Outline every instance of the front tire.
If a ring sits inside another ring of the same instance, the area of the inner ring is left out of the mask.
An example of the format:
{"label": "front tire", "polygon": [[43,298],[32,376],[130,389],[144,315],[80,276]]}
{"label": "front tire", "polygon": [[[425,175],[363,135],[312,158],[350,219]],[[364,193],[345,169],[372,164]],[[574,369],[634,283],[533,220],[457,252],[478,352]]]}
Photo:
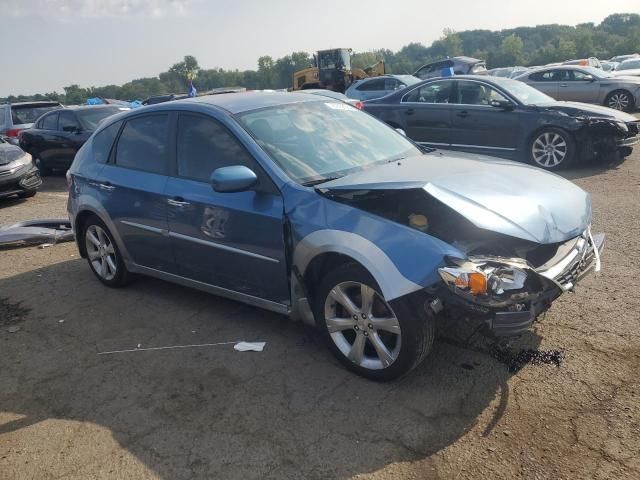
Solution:
{"label": "front tire", "polygon": [[314,312],[317,324],[323,333],[331,351],[342,364],[359,375],[377,381],[393,380],[406,374],[422,362],[431,349],[434,337],[434,322],[423,309],[404,298],[393,301],[393,306],[384,299],[376,282],[368,272],[358,265],[349,262],[337,268],[323,277],[314,297]]}
{"label": "front tire", "polygon": [[97,278],[105,285],[111,287],[122,287],[128,284],[130,279],[130,274],[127,270],[121,255],[111,233],[104,223],[96,216],[92,216],[84,223],[82,239],[85,245],[87,260],[91,269]]}
{"label": "front tire", "polygon": [[624,90],[617,90],[608,94],[605,100],[604,105],[610,108],[622,111],[628,112],[633,111],[635,104],[634,98],[628,91]]}
{"label": "front tire", "polygon": [[573,162],[575,158],[575,143],[572,136],[566,131],[553,127],[547,127],[534,134],[528,146],[528,161],[535,166],[551,171],[569,167]]}

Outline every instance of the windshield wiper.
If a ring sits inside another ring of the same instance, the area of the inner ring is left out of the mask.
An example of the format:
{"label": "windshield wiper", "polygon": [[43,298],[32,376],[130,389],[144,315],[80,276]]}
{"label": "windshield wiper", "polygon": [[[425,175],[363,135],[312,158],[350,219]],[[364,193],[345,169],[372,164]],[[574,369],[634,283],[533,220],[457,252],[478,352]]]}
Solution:
{"label": "windshield wiper", "polygon": [[319,179],[311,180],[307,182],[302,183],[303,186],[313,186],[324,183],[341,178],[344,175],[340,175],[331,177],[326,177]]}

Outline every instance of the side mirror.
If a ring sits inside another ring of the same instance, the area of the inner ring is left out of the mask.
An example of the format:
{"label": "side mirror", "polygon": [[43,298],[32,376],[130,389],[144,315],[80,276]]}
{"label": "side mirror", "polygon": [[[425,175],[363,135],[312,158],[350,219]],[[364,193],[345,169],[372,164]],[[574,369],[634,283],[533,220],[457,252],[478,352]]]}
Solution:
{"label": "side mirror", "polygon": [[258,179],[256,175],[252,170],[245,166],[237,165],[236,166],[222,167],[215,170],[211,173],[210,183],[214,191],[222,193],[228,193],[246,191],[257,183]]}
{"label": "side mirror", "polygon": [[491,106],[505,110],[513,110],[514,106],[513,103],[507,100],[495,100],[495,99],[490,101]]}
{"label": "side mirror", "polygon": [[586,81],[592,82],[596,80],[595,79],[593,75],[585,75],[584,78],[585,82]]}
{"label": "side mirror", "polygon": [[402,135],[406,137],[407,136],[405,131],[403,129],[399,128],[395,128],[396,131]]}

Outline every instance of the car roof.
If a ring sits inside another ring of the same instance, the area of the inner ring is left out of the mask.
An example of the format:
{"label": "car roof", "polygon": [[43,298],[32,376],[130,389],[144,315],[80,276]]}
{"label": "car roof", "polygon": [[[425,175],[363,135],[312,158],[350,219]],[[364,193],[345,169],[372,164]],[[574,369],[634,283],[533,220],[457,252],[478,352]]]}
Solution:
{"label": "car roof", "polygon": [[65,110],[78,111],[86,110],[105,109],[109,108],[114,109],[112,108],[121,109],[128,109],[130,108],[124,105],[110,104],[102,104],[100,105],[78,105],[66,107]]}
{"label": "car roof", "polygon": [[61,105],[60,102],[56,101],[44,100],[42,101],[38,101],[16,102],[7,102],[8,105],[15,106],[19,106],[40,105]]}
{"label": "car roof", "polygon": [[[221,108],[233,114],[235,114],[267,107],[322,100],[331,101],[330,97],[323,97],[319,99],[319,95],[303,94],[292,95],[288,92],[249,92],[242,92],[200,96],[176,101],[182,104],[189,103],[206,104]],[[159,107],[168,105],[166,104],[158,104]],[[144,108],[154,108],[154,105]]]}

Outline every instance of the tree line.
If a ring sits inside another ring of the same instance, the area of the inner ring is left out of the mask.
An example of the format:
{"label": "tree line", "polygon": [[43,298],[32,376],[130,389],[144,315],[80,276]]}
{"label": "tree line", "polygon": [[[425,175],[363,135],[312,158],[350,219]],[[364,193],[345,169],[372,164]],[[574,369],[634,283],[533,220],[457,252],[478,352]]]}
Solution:
{"label": "tree line", "polygon": [[[456,32],[450,29],[445,29],[441,38],[435,41],[428,47],[420,43],[410,43],[396,52],[386,49],[353,53],[352,66],[364,68],[384,59],[387,73],[405,74],[412,73],[426,63],[448,56],[466,55],[486,60],[488,68],[521,65],[541,65],[577,58],[596,57],[604,60],[620,54],[636,53],[640,51],[640,14],[611,14],[599,24],[585,23],[574,26],[552,24],[492,31],[488,30],[471,30]],[[299,51],[274,60],[271,56],[263,56],[258,59],[257,70],[201,69],[194,56],[188,56],[157,76],[133,80],[122,85],[108,85],[100,87],[81,87],[76,84],[64,87],[64,93],[52,92],[28,96],[22,95],[0,98],[0,102],[10,102],[51,99],[67,104],[83,104],[90,96],[124,100],[140,100],[155,95],[186,92],[191,80],[200,93],[216,88],[233,87],[245,87],[249,89],[278,89],[291,87],[293,72],[312,65],[314,59],[310,53]]]}

